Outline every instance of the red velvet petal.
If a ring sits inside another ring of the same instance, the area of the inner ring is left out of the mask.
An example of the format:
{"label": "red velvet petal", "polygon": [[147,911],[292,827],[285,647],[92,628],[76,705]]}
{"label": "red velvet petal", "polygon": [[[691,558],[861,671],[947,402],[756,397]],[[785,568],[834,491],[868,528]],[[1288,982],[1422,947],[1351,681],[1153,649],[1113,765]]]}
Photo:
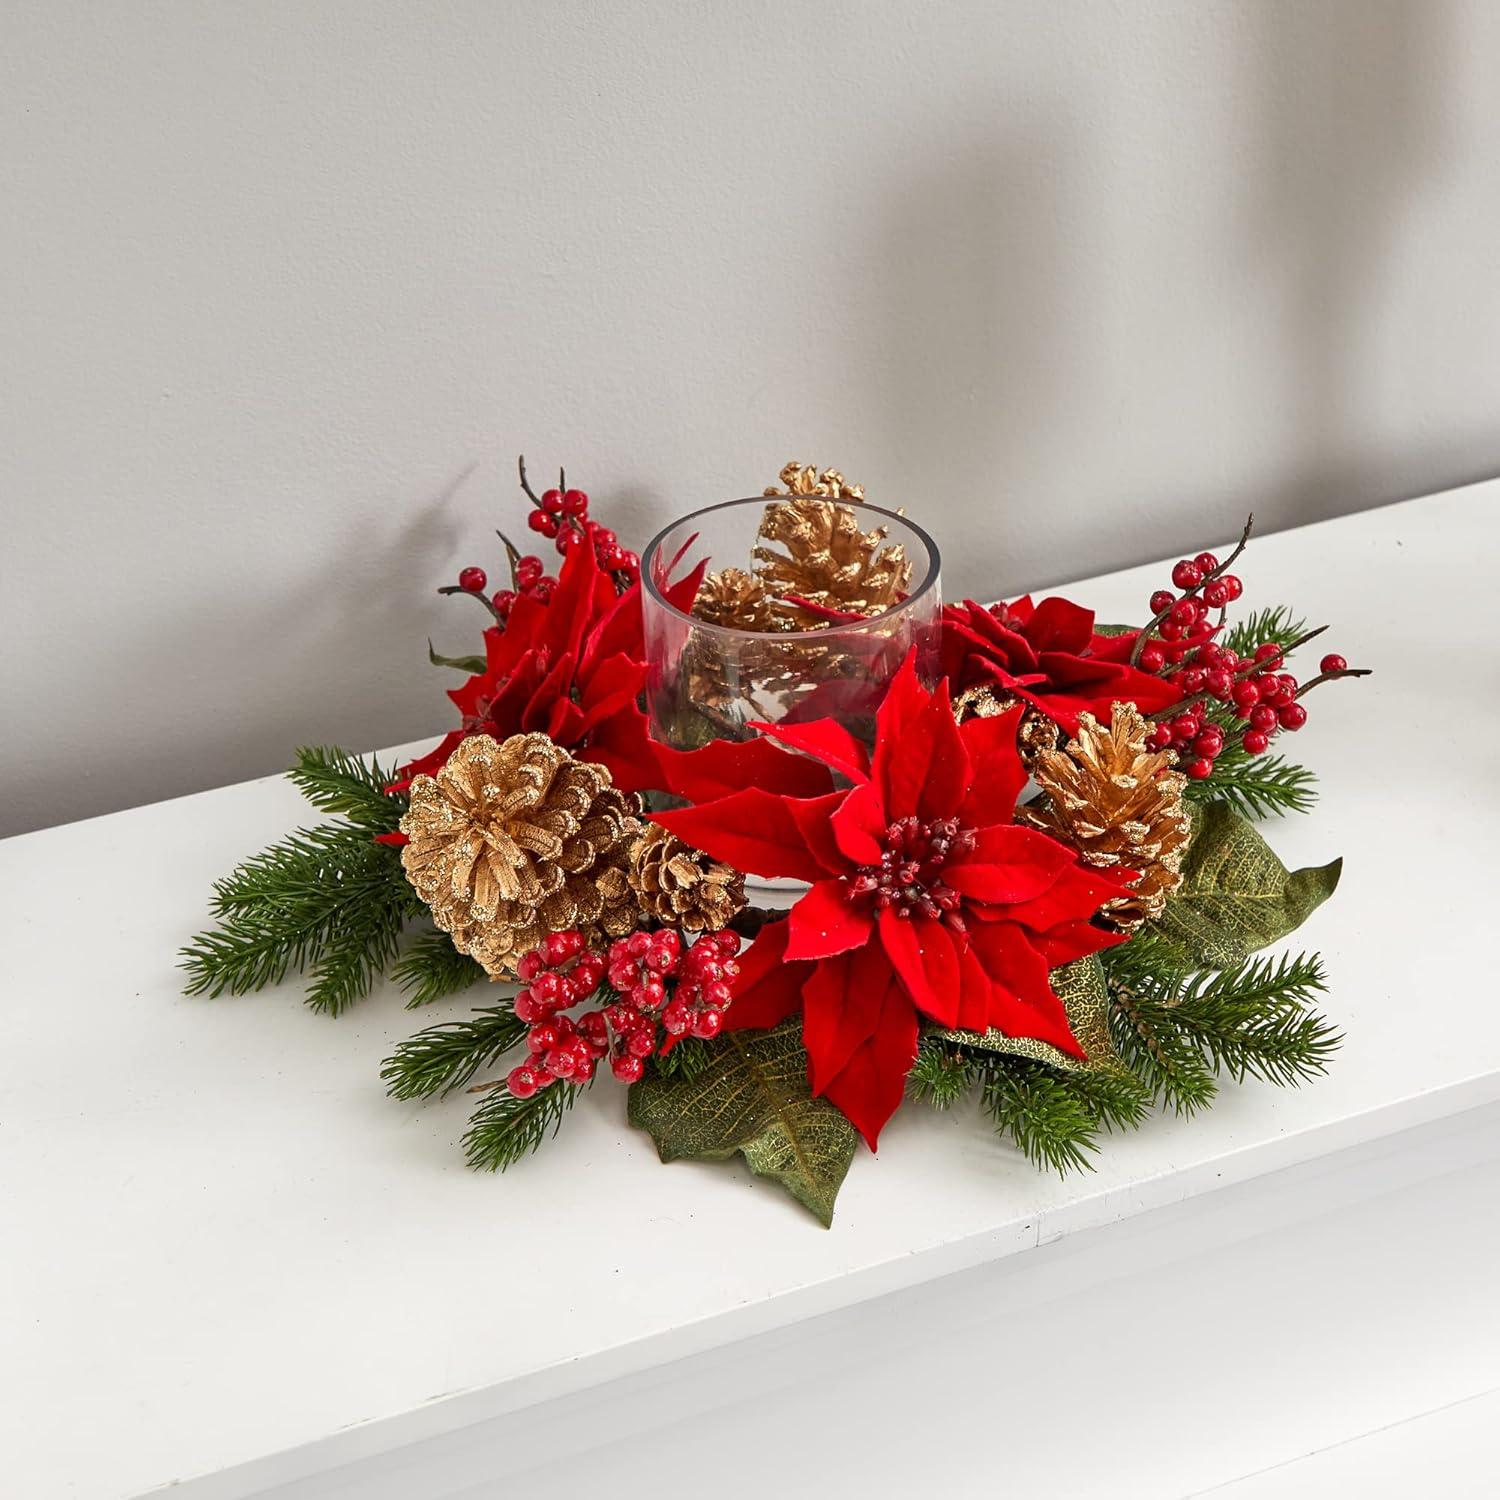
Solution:
{"label": "red velvet petal", "polygon": [[873,935],[874,922],[870,912],[855,909],[849,902],[843,882],[836,878],[816,881],[791,909],[787,924],[792,932],[786,956],[792,960],[824,959],[864,945]]}
{"label": "red velvet petal", "polygon": [[593,726],[586,745],[576,752],[580,758],[602,766],[609,772],[616,787],[629,793],[657,789],[661,779],[657,745],[649,738],[646,717],[633,699],[609,718]]}
{"label": "red velvet petal", "polygon": [[872,771],[885,811],[891,819],[914,815],[929,818],[948,817],[957,811],[969,786],[972,772],[967,751],[952,714],[945,681],[935,693],[922,688],[916,676],[915,651],[909,654],[893,680],[877,716],[877,739]]}
{"label": "red velvet petal", "polygon": [[389,793],[408,790],[415,777],[419,775],[434,775],[445,765],[455,749],[468,736],[464,730],[454,730],[449,732],[435,749],[397,769],[394,780],[383,789]]}
{"label": "red velvet petal", "polygon": [[[663,588],[662,592],[667,601],[684,614],[690,613],[703,578],[707,570],[709,559],[704,558],[686,575],[675,583]],[[691,545],[691,538],[684,548]]]}
{"label": "red velvet petal", "polygon": [[960,954],[961,940],[940,921],[920,916],[909,921],[917,940],[930,995],[930,1003],[921,1007],[929,1018],[940,1025],[957,1026],[962,994],[962,978]]}
{"label": "red velvet petal", "polygon": [[947,884],[972,900],[988,904],[1004,904],[1031,901],[1051,888],[1065,869],[1075,863],[1076,857],[1071,850],[1039,831],[1014,825],[998,825],[978,830],[974,851],[960,863],[950,864],[943,875]]}
{"label": "red velvet petal", "polygon": [[818,760],[856,782],[868,782],[870,775],[870,761],[867,749],[841,724],[831,718],[803,724],[782,724],[754,723],[752,728]]}
{"label": "red velvet petal", "polygon": [[836,791],[820,797],[787,799],[786,803],[812,855],[830,875],[849,874],[851,862],[839,846],[833,826],[833,817],[851,794],[846,791]]}
{"label": "red velvet petal", "polygon": [[820,1093],[845,1066],[859,1046],[869,1040],[879,1022],[885,993],[894,980],[879,948],[871,946],[817,962],[803,985],[804,1041],[809,1057],[809,1083],[814,1093]]}
{"label": "red velvet petal", "polygon": [[1019,705],[998,716],[970,720],[959,729],[970,757],[972,772],[970,786],[958,813],[961,823],[972,828],[1012,822],[1018,797],[1027,783],[1027,773],[1016,747],[1016,736],[1024,709]]}
{"label": "red velvet petal", "polygon": [[1086,919],[1061,924],[1042,933],[1032,933],[1030,939],[1052,969],[1111,947],[1128,940],[1129,934],[1101,928]]}
{"label": "red velvet petal", "polygon": [[378,844],[400,848],[409,843],[409,836],[399,830],[375,836],[373,841]]}
{"label": "red velvet petal", "polygon": [[902,1102],[906,1079],[915,1058],[919,1037],[918,1015],[900,986],[892,982],[883,993],[880,1013],[871,1036],[857,1048],[847,1064],[828,1084],[823,1094],[846,1115],[873,1152],[877,1147],[880,1131]]}
{"label": "red velvet petal", "polygon": [[[922,1011],[931,1014],[942,1008],[943,1004],[933,989],[919,937],[915,930],[917,922],[909,917],[898,917],[893,910],[887,909],[879,915],[879,930],[881,945],[911,1001]],[[956,987],[952,1003],[956,1007]]]}
{"label": "red velvet petal", "polygon": [[982,1032],[988,1028],[993,984],[969,941],[965,939],[956,944],[959,959],[960,977],[960,1000],[956,1025],[963,1029]]}
{"label": "red velvet petal", "polygon": [[1091,917],[1103,902],[1128,890],[1135,877],[1131,872],[1119,874],[1072,864],[1061,871],[1051,886],[1032,899],[1005,907],[991,908],[976,906],[969,910],[983,921],[994,915],[1018,923],[1037,932],[1048,932],[1061,924]]}
{"label": "red velvet petal", "polygon": [[655,741],[659,766],[657,788],[697,803],[709,802],[751,787],[787,796],[814,797],[832,790],[832,778],[826,767],[810,758],[783,750],[770,741],[759,737],[749,741],[716,740],[696,750],[681,751]]}
{"label": "red velvet petal", "polygon": [[769,877],[786,877],[816,882],[827,874],[809,848],[785,799],[755,787],[702,805],[654,814],[654,820],[694,847],[746,873]]}
{"label": "red velvet petal", "polygon": [[776,921],[766,925],[739,958],[740,972],[733,983],[733,1000],[725,1012],[725,1025],[728,1030],[770,1029],[798,1011],[802,1002],[802,986],[814,968],[809,964],[789,963],[784,956],[790,931],[786,921]]}
{"label": "red velvet petal", "polygon": [[879,792],[872,782],[851,790],[831,820],[831,827],[838,847],[853,865],[878,864],[884,847],[881,838],[889,821],[881,804]]}
{"label": "red velvet petal", "polygon": [[1050,987],[1048,964],[1016,924],[1001,922],[971,929],[971,942],[993,984],[989,1023],[1013,1037],[1030,1037],[1050,1043],[1071,1056],[1083,1059],[1087,1055],[1071,1032],[1063,1004]]}
{"label": "red velvet petal", "polygon": [[1037,605],[1025,629],[1026,637],[1037,651],[1063,651],[1077,654],[1087,650],[1093,631],[1094,613],[1060,597],[1050,597]]}

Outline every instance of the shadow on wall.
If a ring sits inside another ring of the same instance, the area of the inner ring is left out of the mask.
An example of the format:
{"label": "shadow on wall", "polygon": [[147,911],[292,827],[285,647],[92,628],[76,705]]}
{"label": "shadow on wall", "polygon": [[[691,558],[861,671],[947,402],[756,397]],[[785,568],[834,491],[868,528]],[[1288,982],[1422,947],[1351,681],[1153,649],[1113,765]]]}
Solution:
{"label": "shadow on wall", "polygon": [[1442,457],[1404,451],[1393,465],[1369,458],[1373,435],[1360,432],[1349,393],[1376,355],[1363,340],[1380,319],[1383,269],[1401,223],[1443,162],[1443,116],[1430,86],[1449,44],[1452,11],[1449,0],[1362,0],[1340,5],[1307,5],[1304,0],[1263,0],[1252,8],[1256,80],[1269,166],[1266,176],[1246,184],[1243,235],[1246,279],[1275,281],[1285,290],[1291,311],[1284,377],[1296,410],[1298,459],[1262,509],[1278,526],[1317,519],[1345,510],[1350,494],[1369,494],[1371,505],[1437,486],[1428,478]]}
{"label": "shadow on wall", "polygon": [[[1205,493],[1199,476],[1157,490],[1140,522],[1120,531],[1119,564],[1150,561],[1182,543],[1183,527],[1202,526],[1206,506],[1226,536],[1250,508],[1269,532],[1488,476],[1489,470],[1454,465],[1452,432],[1390,451],[1370,394],[1371,372],[1392,354],[1372,339],[1389,318],[1385,283],[1402,227],[1442,168],[1448,142],[1443,80],[1452,24],[1451,0],[1260,0],[1244,12],[1244,150],[1226,158],[1244,167],[1232,190],[1239,203],[1237,275],[1248,298],[1274,312],[1275,326],[1259,349],[1265,414],[1284,460],[1270,476],[1228,474]],[[1125,363],[1089,322],[1122,268],[1087,259],[1113,253],[1108,223],[1099,210],[1099,149],[1061,99],[1026,116],[1008,105],[973,120],[893,205],[882,205],[874,218],[880,253],[871,303],[880,309],[851,365],[865,371],[881,434],[871,470],[923,476],[936,486],[986,486],[991,493],[967,497],[970,515],[1002,514],[1025,496],[1057,493],[1059,455],[1091,440],[1105,446],[1097,362]],[[952,555],[944,568],[951,596],[988,586],[1010,592],[1056,580],[1062,541],[1044,504],[1029,516],[1020,558],[978,564]],[[925,450],[920,462],[898,445],[920,432]],[[932,497],[883,495],[887,503],[931,503]],[[1213,473],[1213,455],[1199,454],[1199,473]],[[1225,393],[1230,405],[1244,399],[1244,387]],[[1232,350],[1217,367],[1233,370]]]}

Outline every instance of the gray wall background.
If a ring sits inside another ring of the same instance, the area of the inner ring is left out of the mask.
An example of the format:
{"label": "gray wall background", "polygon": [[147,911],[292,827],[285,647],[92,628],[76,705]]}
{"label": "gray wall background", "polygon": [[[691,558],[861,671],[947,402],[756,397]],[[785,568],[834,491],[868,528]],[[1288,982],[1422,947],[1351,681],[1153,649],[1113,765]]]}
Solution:
{"label": "gray wall background", "polygon": [[962,0],[949,4],[323,0],[9,0],[0,11],[0,641],[3,658],[2,833],[22,830],[280,769],[299,741],[378,747],[447,727],[446,675],[425,665],[425,640],[469,650],[479,611],[430,592],[470,560],[500,571],[491,528],[521,524],[512,457],[562,462],[631,539],[694,504],[759,490],[789,456],[835,465],[928,523],[947,544],[946,592],[995,595],[1193,549],[1230,535],[1251,506],[1271,529],[1448,486],[1500,470],[1500,7],[1485,0]]}

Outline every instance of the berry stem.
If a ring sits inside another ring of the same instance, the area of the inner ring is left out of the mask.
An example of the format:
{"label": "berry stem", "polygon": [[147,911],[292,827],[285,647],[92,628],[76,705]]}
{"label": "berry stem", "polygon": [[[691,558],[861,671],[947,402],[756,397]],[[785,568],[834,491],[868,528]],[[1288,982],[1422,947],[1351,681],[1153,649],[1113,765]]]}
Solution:
{"label": "berry stem", "polygon": [[1360,677],[1371,675],[1373,669],[1363,669],[1345,668],[1321,673],[1301,686],[1296,695],[1299,699],[1312,689],[1324,682],[1341,678]]}
{"label": "berry stem", "polygon": [[[1252,512],[1247,518],[1240,538],[1231,554],[1215,568],[1203,576],[1194,588],[1183,591],[1183,597],[1199,593],[1204,585],[1223,575],[1244,551],[1252,531],[1254,518]],[[1129,664],[1137,668],[1142,653],[1151,636],[1169,616],[1176,602],[1175,598],[1173,603],[1159,611],[1139,634],[1131,653]]]}
{"label": "berry stem", "polygon": [[504,617],[486,594],[461,587],[457,585],[441,586],[436,592],[443,595],[449,595],[460,594],[475,598],[486,608],[497,623],[504,625]]}

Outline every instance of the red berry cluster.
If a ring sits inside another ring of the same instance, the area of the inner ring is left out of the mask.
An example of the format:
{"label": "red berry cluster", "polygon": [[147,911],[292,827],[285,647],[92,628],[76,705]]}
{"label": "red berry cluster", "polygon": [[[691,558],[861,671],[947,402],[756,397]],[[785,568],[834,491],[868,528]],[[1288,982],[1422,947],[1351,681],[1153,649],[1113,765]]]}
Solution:
{"label": "red berry cluster", "polygon": [[538,506],[527,519],[531,529],[553,540],[559,554],[566,556],[578,545],[592,544],[601,569],[623,574],[629,583],[639,578],[639,556],[621,546],[615,532],[588,518],[589,498],[585,492],[575,489],[549,489],[542,494]]}
{"label": "red berry cluster", "polygon": [[1154,620],[1148,630],[1157,636],[1142,650],[1138,664],[1146,671],[1157,673],[1169,666],[1177,666],[1212,637],[1214,628],[1207,623],[1210,609],[1222,609],[1241,596],[1244,587],[1238,576],[1224,572],[1215,554],[1203,552],[1192,559],[1182,559],[1172,569],[1173,590],[1160,589],[1151,595],[1149,603]]}
{"label": "red berry cluster", "polygon": [[[739,938],[730,931],[702,935],[685,951],[678,933],[666,929],[652,933],[637,932],[612,944],[607,958],[587,949],[578,930],[553,933],[521,958],[516,971],[527,987],[515,1000],[515,1014],[530,1027],[526,1038],[531,1060],[511,1070],[505,1082],[513,1096],[526,1099],[559,1079],[578,1084],[590,1081],[600,1061],[608,1058],[614,1077],[629,1084],[641,1078],[646,1061],[660,1046],[659,1030],[674,1039],[690,1034],[707,1039],[719,1034],[731,996],[731,982],[738,973]],[[572,1018],[560,1013],[595,994],[607,974],[618,1000]]]}

